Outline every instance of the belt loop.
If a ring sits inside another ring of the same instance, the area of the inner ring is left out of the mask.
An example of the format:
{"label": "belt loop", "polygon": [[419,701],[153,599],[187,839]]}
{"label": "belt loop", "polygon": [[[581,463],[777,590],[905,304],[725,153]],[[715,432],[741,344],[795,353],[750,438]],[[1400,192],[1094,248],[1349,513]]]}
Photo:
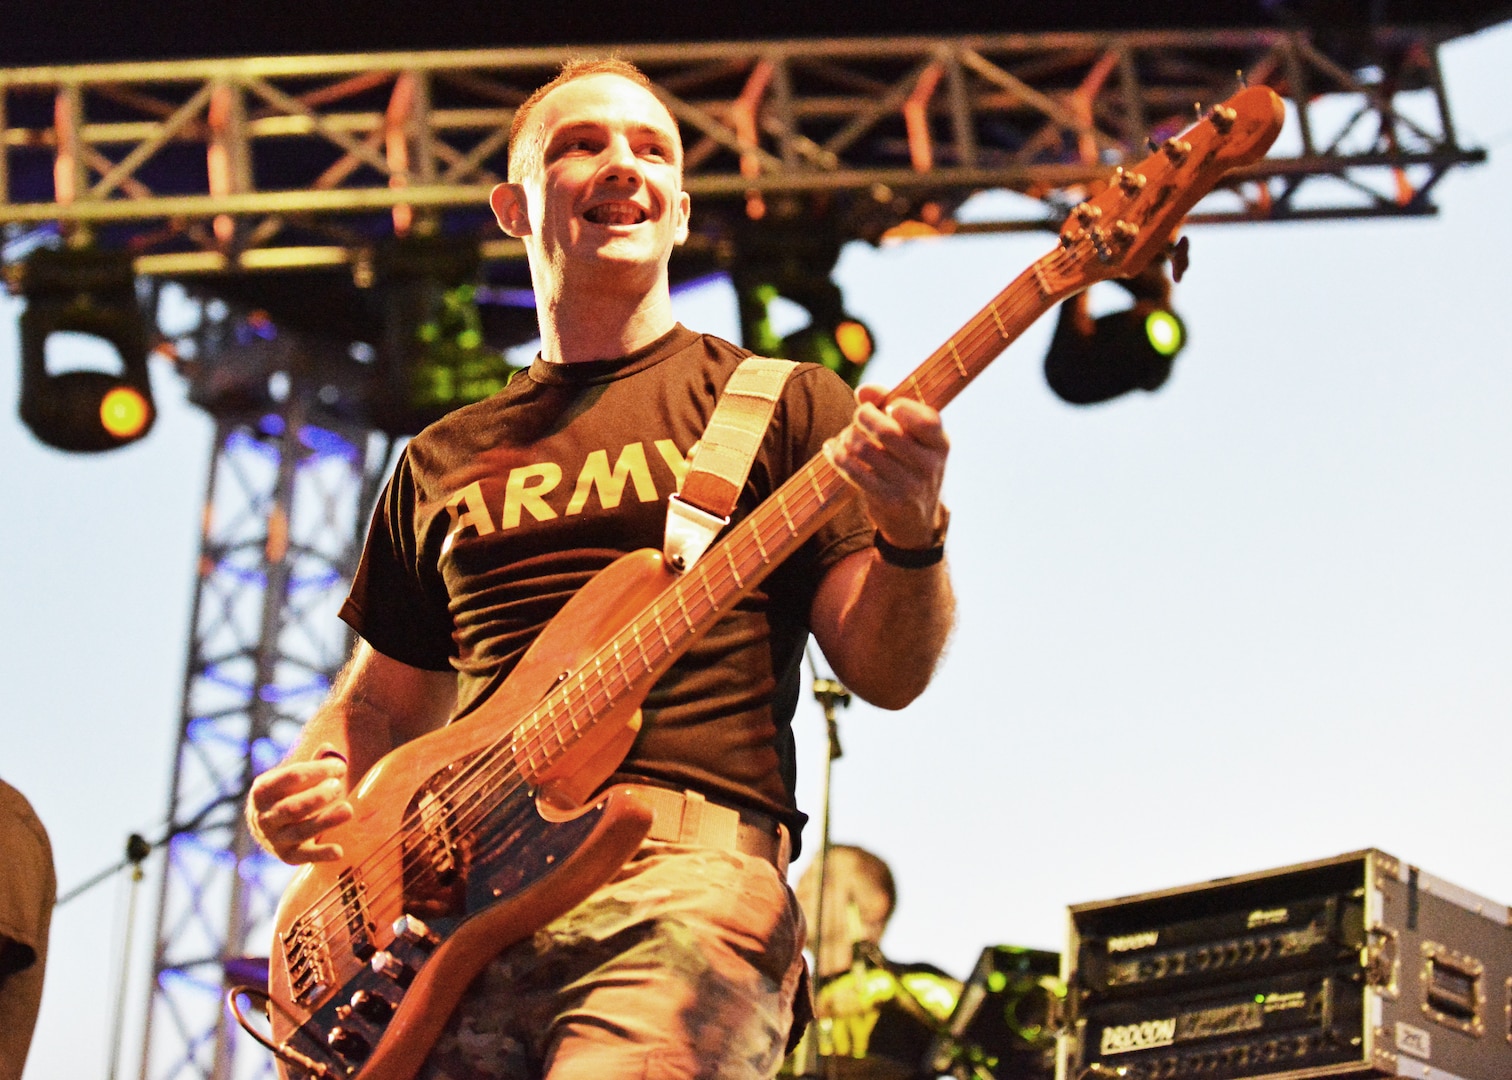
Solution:
{"label": "belt loop", "polygon": [[682,832],[683,843],[692,843],[729,850],[738,850],[739,829],[741,824],[739,812],[732,808],[709,802],[701,793],[688,790],[683,793],[685,799]]}
{"label": "belt loop", "polygon": [[678,840],[682,843],[700,843],[701,833],[707,800],[701,793],[686,789],[683,793],[684,805],[679,830]]}

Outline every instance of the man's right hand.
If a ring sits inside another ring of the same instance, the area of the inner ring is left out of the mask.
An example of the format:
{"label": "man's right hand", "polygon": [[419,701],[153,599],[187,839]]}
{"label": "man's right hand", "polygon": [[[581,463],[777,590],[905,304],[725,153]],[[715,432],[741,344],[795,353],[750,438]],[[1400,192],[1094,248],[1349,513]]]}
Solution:
{"label": "man's right hand", "polygon": [[351,820],[354,812],[347,798],[347,763],[338,757],[328,756],[314,760],[300,761],[276,766],[259,775],[252,783],[247,804],[247,821],[253,837],[278,858],[290,864],[331,861],[342,858],[341,845],[317,841],[318,834]]}

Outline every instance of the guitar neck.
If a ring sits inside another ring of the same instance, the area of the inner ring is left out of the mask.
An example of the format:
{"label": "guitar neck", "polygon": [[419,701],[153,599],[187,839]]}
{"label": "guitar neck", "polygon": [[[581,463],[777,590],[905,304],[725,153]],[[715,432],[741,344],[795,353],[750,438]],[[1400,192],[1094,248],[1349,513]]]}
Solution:
{"label": "guitar neck", "polygon": [[[515,734],[512,750],[531,771],[544,771],[597,717],[627,693],[644,693],[697,640],[844,505],[852,489],[824,455],[815,456],[718,542],[704,556],[587,663],[547,697]],[[1056,250],[1029,267],[887,395],[888,402],[905,396],[939,409],[946,405],[1022,332],[1071,290],[1054,290],[1042,270],[1062,255]]]}

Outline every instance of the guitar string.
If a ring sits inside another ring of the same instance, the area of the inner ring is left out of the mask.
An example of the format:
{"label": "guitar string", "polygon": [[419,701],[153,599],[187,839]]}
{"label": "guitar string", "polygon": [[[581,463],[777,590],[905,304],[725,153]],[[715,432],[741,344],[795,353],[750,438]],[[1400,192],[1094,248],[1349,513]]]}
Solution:
{"label": "guitar string", "polygon": [[[959,390],[1038,318],[1042,311],[1009,337],[1002,330],[1002,315],[1006,313],[1012,322],[1026,309],[1043,305],[1043,297],[1032,295],[1021,297],[1007,295],[1032,283],[1037,269],[1062,272],[1064,263],[1078,259],[1063,248],[1052,252],[1035,263],[972,318],[960,331],[903,382],[924,391],[920,396],[927,401],[934,396],[924,385],[925,381]],[[605,696],[607,704],[613,704],[614,692],[608,689],[606,679],[614,678],[612,668],[617,666],[628,687],[645,674],[631,675],[621,654],[627,634],[622,632],[589,658],[598,686],[590,688],[580,673],[578,689],[584,693],[590,723],[594,717],[592,696],[601,691]],[[532,726],[520,724],[488,749],[496,749],[503,741],[514,741],[520,730],[529,730],[524,755],[527,761],[554,736],[560,749],[566,746],[560,723]],[[983,338],[995,339],[996,348],[975,362],[980,366],[963,376],[949,369],[944,359],[949,355],[960,365],[959,347],[964,344],[973,354],[981,344]],[[455,777],[451,785],[461,797],[463,785],[485,786],[505,770],[501,767],[491,775],[474,770]],[[638,636],[643,627],[641,618],[636,619],[628,632],[639,652],[645,652]],[[660,602],[654,602],[648,610],[656,612],[650,623],[660,626],[665,612],[658,609]],[[569,704],[565,709],[550,708],[538,710],[548,715],[564,710],[578,735]],[[487,750],[476,755],[479,769],[488,767]],[[526,720],[533,721],[538,718],[533,714]],[[612,656],[614,664],[605,663]]]}
{"label": "guitar string", "polygon": [[[576,684],[550,693],[521,723],[472,755],[468,763],[434,793],[452,805],[453,831],[464,834],[527,783],[518,773],[521,749],[528,760],[554,737],[565,748],[560,722],[552,716],[563,711],[573,725],[571,694],[581,690],[590,727],[598,693],[602,692],[610,705],[616,693],[609,690],[603,673],[607,667],[618,666],[629,687],[635,685],[618,653],[627,632],[621,632],[580,666]],[[1042,257],[977,313],[948,342],[929,357],[891,393],[898,395],[911,386],[925,402],[943,389],[962,388],[1052,305],[1043,305],[1043,294],[1035,279],[1038,267],[1058,273],[1070,254],[1062,248]],[[405,836],[423,825],[423,811],[408,811],[398,833],[351,868],[360,871],[364,884],[388,878],[384,885],[366,892],[381,904],[403,890],[403,879],[390,876],[393,859],[420,858],[423,852],[405,845]],[[345,904],[344,889],[338,880],[300,916],[322,921],[333,906]],[[970,355],[995,338],[996,349],[973,361],[976,368],[963,377],[952,362],[963,348]],[[632,632],[646,621],[659,625],[668,613],[667,594],[662,594],[632,624]],[[759,544],[754,530],[748,530],[725,547],[740,546],[741,564]],[[1024,312],[1041,305],[1045,308],[1006,337],[997,327],[1004,319],[1011,326]],[[346,919],[337,919],[336,927],[350,931]]]}
{"label": "guitar string", "polygon": [[[454,830],[465,833],[478,817],[485,816],[519,789],[524,780],[516,775],[520,758],[533,758],[554,736],[559,745],[565,744],[560,724],[540,723],[542,714],[549,720],[553,713],[567,713],[576,727],[576,715],[583,711],[590,722],[599,707],[613,704],[615,691],[609,688],[614,681],[623,680],[629,685],[649,674],[654,662],[636,675],[623,661],[622,634],[589,659],[575,684],[541,703],[523,723],[474,753],[459,775],[437,789],[438,794],[455,800]],[[384,887],[368,890],[381,903],[399,883],[380,871],[392,871],[393,855],[403,860],[407,854],[398,838],[375,851],[358,865],[369,882],[380,877],[389,879]],[[665,622],[674,604],[663,595],[650,605],[632,625],[643,633],[647,622]],[[718,618],[719,605],[697,596],[685,609],[696,616],[694,630],[707,618]],[[344,902],[339,883],[327,891],[324,903],[313,904],[308,913],[317,918],[325,915],[330,907]],[[701,578],[682,587],[696,594],[698,584],[708,587],[707,563]],[[404,825],[414,827],[416,814],[409,814]],[[519,739],[521,728],[531,732],[526,739]],[[508,787],[501,786],[501,778],[507,778]],[[691,631],[679,636],[696,637]],[[614,663],[606,662],[617,652]],[[500,749],[509,753],[499,758]]]}
{"label": "guitar string", "polygon": [[[612,680],[617,676],[625,680],[627,687],[643,676],[644,672],[633,674],[628,670],[622,654],[625,636],[634,637],[643,629],[641,619],[637,619],[626,633],[619,635],[599,651],[591,660],[599,686],[590,688],[582,687],[590,698],[602,691],[611,704],[613,693],[606,688],[606,680]],[[989,315],[993,305],[988,306],[964,327],[959,339],[972,353],[978,349],[982,337],[997,338],[998,352],[1009,343],[1002,333],[989,327]],[[947,370],[943,358],[959,348],[955,338],[931,358],[934,362],[927,361],[920,367],[921,371],[933,367],[924,373],[928,381],[937,384],[943,381],[947,385],[963,381],[961,376]],[[484,786],[499,775],[500,770],[495,769],[492,777],[484,770],[487,764],[480,759],[481,768],[469,776],[458,778],[458,783],[454,785],[458,798],[467,798],[462,789],[469,783],[476,788]],[[542,745],[555,736],[559,746],[564,742],[558,724],[555,728],[545,724],[539,734],[527,738],[527,742],[533,741],[537,744],[526,751],[527,759]],[[738,562],[745,564],[750,554],[749,547],[744,544],[745,536],[739,538],[731,537],[732,544],[726,545],[727,551],[735,547],[738,542],[742,548]],[[650,622],[660,624],[665,612],[657,609],[658,605],[653,604],[651,610],[655,613]],[[760,530],[753,530],[752,540],[759,552],[761,545],[754,535]],[[1024,302],[1015,299],[1011,305],[1015,309],[1025,306]],[[916,372],[913,378],[916,385],[922,386],[924,382]],[[592,719],[594,702],[590,700],[588,704],[589,718]],[[1009,310],[1010,318],[1016,318],[1020,311]],[[644,650],[637,640],[635,652]],[[511,737],[518,735],[519,727],[510,733]],[[927,389],[923,395],[927,398],[933,396]],[[615,663],[605,662],[612,656]],[[1032,300],[1026,306],[1035,306]],[[991,359],[990,354],[982,364]],[[994,325],[1001,320],[993,319]],[[731,559],[736,558],[731,550]],[[684,591],[697,591],[690,588]],[[968,376],[974,377],[975,371]],[[992,303],[996,304],[1000,297]]]}

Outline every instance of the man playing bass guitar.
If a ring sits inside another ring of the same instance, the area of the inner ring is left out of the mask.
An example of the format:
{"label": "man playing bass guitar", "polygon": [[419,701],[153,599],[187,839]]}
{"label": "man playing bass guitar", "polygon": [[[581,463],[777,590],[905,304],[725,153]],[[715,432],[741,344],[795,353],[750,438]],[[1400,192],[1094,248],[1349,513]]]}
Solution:
{"label": "man playing bass guitar", "polygon": [[[509,180],[491,193],[502,230],[526,243],[543,339],[539,357],[494,397],[450,414],[409,443],[380,501],[342,618],[360,635],[350,663],[286,760],[253,782],[247,811],[254,836],[291,864],[341,860],[341,846],[322,835],[351,820],[358,781],[390,750],[471,715],[504,681],[534,639],[578,590],[624,552],[661,546],[667,506],[723,387],[747,352],[677,324],[670,305],[668,256],[687,237],[689,197],[682,189],[682,147],[676,122],[637,69],[618,61],[573,62],[517,110],[509,145]],[[787,380],[733,516],[738,519],[821,452],[857,494],[681,656],[645,697],[640,731],[610,782],[644,787],[656,821],[638,852],[585,902],[499,953],[470,984],[419,1074],[438,1078],[768,1077],[777,1071],[792,1023],[802,967],[803,918],[783,875],[805,819],[794,804],[793,718],[804,642],[812,632],[841,681],[881,708],[902,709],[925,688],[951,629],[954,602],[942,555],[947,514],[938,497],[949,445],[935,409],[903,398],[883,408],[880,389],[850,390],[827,368],[801,364]]]}

